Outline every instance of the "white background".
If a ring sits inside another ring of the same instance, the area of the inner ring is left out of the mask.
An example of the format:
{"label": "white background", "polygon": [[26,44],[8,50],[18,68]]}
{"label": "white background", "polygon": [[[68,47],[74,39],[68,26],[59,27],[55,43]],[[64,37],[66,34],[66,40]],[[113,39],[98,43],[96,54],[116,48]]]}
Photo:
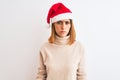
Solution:
{"label": "white background", "polygon": [[[0,0],[0,80],[35,80],[36,75],[39,62],[39,50],[42,44],[47,41],[48,38],[50,33],[50,28],[48,28],[48,24],[46,23],[46,19],[47,13],[49,9],[52,4],[59,1],[60,0]],[[120,80],[120,62],[119,64],[120,58],[120,1],[118,0],[66,0],[62,1],[67,7],[71,9],[74,15],[74,22],[77,35],[77,40],[81,41],[84,44],[86,52],[86,65],[87,76],[88,80]]]}

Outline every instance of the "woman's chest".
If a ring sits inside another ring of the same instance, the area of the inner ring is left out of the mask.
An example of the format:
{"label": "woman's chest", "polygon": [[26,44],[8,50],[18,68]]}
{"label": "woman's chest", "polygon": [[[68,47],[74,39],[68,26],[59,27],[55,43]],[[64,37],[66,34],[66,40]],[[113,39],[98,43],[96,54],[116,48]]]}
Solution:
{"label": "woman's chest", "polygon": [[47,69],[51,69],[56,70],[54,69],[59,70],[60,70],[64,68],[64,69],[69,70],[70,69],[71,70],[73,68],[77,67],[80,59],[79,58],[79,53],[80,55],[78,48],[68,48],[62,49],[64,48],[60,49],[62,48],[55,48],[57,49],[52,49],[45,53],[47,54],[46,57],[45,66],[46,64]]}

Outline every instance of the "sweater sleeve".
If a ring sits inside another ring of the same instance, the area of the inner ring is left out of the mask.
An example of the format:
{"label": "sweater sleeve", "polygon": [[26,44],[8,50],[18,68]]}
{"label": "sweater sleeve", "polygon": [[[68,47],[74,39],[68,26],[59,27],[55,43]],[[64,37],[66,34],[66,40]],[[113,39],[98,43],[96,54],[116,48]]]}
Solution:
{"label": "sweater sleeve", "polygon": [[85,47],[81,46],[80,51],[80,60],[78,65],[77,74],[77,80],[86,80],[86,76],[85,67],[85,56],[84,51],[85,53],[84,48]]}
{"label": "sweater sleeve", "polygon": [[45,67],[43,57],[40,51],[39,57],[40,61],[39,60],[40,63],[37,74],[36,79],[37,80],[46,80],[47,74],[46,69],[46,65]]}

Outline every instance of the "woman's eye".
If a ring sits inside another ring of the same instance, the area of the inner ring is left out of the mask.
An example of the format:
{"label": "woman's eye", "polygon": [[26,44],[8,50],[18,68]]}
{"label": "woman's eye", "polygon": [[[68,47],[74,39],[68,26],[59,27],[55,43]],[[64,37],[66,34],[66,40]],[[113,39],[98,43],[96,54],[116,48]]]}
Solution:
{"label": "woman's eye", "polygon": [[57,24],[62,24],[62,21],[58,21]]}
{"label": "woman's eye", "polygon": [[68,21],[66,21],[65,24],[70,24],[70,22]]}

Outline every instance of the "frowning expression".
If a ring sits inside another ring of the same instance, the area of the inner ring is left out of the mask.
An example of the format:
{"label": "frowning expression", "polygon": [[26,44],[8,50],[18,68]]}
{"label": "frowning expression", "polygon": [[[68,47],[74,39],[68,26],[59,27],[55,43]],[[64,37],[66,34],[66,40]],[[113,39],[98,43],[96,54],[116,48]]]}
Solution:
{"label": "frowning expression", "polygon": [[70,30],[71,26],[70,19],[63,19],[65,20],[61,20],[54,23],[55,29],[56,34],[60,37],[63,37],[67,36]]}

